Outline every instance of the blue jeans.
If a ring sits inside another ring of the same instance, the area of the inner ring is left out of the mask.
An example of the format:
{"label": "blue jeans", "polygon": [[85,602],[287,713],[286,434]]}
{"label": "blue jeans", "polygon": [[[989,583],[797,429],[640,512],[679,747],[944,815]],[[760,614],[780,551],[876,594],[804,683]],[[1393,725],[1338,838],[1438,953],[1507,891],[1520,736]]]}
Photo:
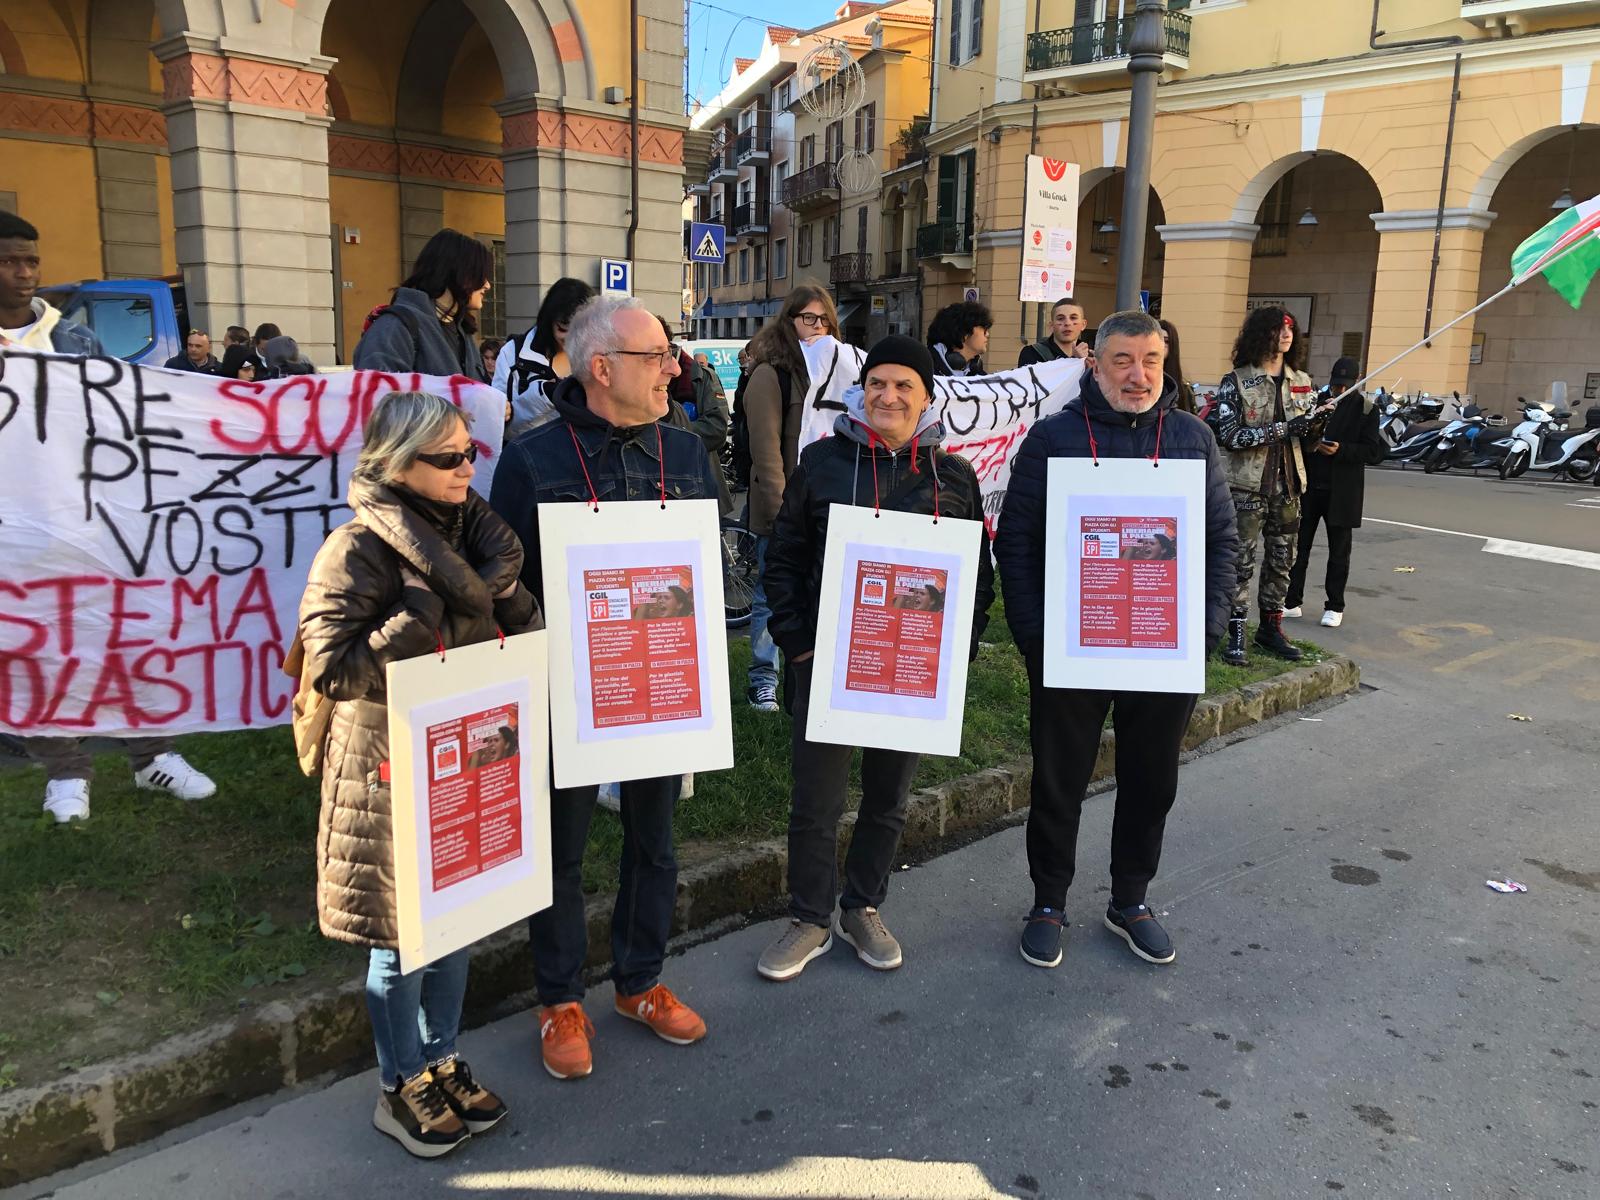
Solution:
{"label": "blue jeans", "polygon": [[367,1003],[374,1036],[382,1086],[389,1089],[420,1074],[423,1069],[454,1056],[468,974],[470,950],[466,947],[409,974],[401,974],[397,950],[371,949],[366,991]]}
{"label": "blue jeans", "polygon": [[767,628],[770,616],[764,585],[764,567],[770,536],[762,535],[757,538],[757,581],[753,596],[753,603],[749,631],[751,651],[751,663],[748,673],[748,686],[752,688],[764,685],[776,688],[778,677],[778,650]]}

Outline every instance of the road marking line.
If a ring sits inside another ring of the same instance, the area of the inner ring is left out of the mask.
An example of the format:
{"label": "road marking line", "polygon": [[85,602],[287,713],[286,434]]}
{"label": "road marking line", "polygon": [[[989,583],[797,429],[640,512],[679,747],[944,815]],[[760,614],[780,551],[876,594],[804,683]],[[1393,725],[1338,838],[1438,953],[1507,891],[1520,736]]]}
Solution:
{"label": "road marking line", "polygon": [[1497,538],[1486,535],[1368,517],[1369,522],[1484,541],[1483,551],[1496,554],[1595,570],[1600,570],[1600,553]]}
{"label": "road marking line", "polygon": [[1490,538],[1483,547],[1484,552],[1573,566],[1600,571],[1600,553],[1500,539]]}

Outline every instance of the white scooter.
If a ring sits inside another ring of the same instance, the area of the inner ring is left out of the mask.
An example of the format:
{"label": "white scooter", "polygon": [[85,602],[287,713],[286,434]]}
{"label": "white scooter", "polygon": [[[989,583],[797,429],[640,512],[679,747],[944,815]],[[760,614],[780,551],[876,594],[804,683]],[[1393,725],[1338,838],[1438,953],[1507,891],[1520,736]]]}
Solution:
{"label": "white scooter", "polygon": [[1567,423],[1572,413],[1564,409],[1551,410],[1541,405],[1531,405],[1525,410],[1524,419],[1511,433],[1511,443],[1499,468],[1501,479],[1517,478],[1531,468],[1582,480],[1594,474],[1600,450],[1600,425],[1566,434]]}

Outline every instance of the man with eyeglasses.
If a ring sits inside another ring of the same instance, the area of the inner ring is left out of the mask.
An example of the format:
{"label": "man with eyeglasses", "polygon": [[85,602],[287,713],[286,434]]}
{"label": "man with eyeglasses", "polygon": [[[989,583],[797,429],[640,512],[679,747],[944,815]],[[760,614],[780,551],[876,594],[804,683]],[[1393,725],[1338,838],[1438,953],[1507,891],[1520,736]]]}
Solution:
{"label": "man with eyeglasses", "polygon": [[[507,446],[493,480],[491,504],[519,535],[525,549],[522,579],[543,607],[545,597],[537,511],[539,504],[649,500],[716,499],[716,481],[703,445],[693,432],[665,423],[671,384],[679,372],[679,348],[670,342],[661,323],[631,296],[593,298],[575,313],[564,344],[574,373],[558,384],[551,399],[558,419],[537,427]],[[619,886],[612,918],[612,953],[617,1013],[644,1024],[665,1041],[684,1046],[705,1036],[705,1022],[659,981],[675,906],[677,874],[672,827],[680,776],[625,781],[619,786],[623,832]],[[598,789],[592,786],[553,789],[551,808],[552,905],[529,920],[539,1003],[541,1058],[546,1070],[558,1080],[582,1078],[593,1069],[589,1043],[595,1031],[584,1012],[582,972],[588,952],[582,861]]]}
{"label": "man with eyeglasses", "polygon": [[211,343],[208,334],[199,330],[190,330],[186,339],[184,352],[168,359],[163,365],[167,369],[214,375],[218,373],[220,364],[211,353]]}

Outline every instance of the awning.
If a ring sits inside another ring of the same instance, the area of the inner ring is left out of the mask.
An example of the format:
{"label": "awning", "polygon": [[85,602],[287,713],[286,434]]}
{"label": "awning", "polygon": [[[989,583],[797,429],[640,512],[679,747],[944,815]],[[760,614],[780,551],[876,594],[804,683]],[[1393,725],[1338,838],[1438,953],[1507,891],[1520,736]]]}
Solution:
{"label": "awning", "polygon": [[863,303],[859,300],[850,300],[840,303],[837,307],[839,322],[841,326],[847,325],[852,317],[861,309]]}

